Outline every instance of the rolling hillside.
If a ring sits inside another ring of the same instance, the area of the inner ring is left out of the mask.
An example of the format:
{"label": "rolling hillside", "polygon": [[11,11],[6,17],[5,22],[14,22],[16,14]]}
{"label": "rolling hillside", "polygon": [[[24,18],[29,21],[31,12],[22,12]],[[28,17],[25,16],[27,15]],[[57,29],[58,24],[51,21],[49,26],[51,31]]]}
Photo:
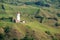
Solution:
{"label": "rolling hillside", "polygon": [[[60,0],[0,0],[0,40],[60,40],[60,3],[59,5],[60,1]],[[24,23],[16,23],[12,21],[12,17],[14,19],[16,19],[16,15],[18,11],[19,12],[21,13],[21,21],[24,20],[26,21],[25,25]]]}

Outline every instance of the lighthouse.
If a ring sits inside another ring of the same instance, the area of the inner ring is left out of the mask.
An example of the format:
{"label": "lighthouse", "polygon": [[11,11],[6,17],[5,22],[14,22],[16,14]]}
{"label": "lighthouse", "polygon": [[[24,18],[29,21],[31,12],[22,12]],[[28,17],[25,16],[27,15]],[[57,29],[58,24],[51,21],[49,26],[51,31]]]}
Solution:
{"label": "lighthouse", "polygon": [[20,13],[18,11],[16,18],[16,23],[19,23],[20,21]]}

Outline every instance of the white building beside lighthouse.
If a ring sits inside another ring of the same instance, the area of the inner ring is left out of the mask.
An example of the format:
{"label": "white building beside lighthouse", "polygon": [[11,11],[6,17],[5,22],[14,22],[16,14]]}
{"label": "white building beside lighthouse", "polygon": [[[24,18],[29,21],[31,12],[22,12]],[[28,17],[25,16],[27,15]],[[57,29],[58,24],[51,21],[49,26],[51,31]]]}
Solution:
{"label": "white building beside lighthouse", "polygon": [[16,23],[19,23],[20,21],[20,13],[18,11],[16,18]]}

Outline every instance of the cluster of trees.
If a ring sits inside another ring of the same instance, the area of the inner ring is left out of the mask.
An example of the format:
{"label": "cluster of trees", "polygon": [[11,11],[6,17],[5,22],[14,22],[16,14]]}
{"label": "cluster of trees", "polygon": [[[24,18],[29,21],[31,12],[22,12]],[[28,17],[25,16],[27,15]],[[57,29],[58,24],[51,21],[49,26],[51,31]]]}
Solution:
{"label": "cluster of trees", "polygon": [[43,3],[45,2],[38,1],[36,2],[26,2],[23,4],[30,5],[36,5],[41,6],[50,7],[50,5],[48,4]]}
{"label": "cluster of trees", "polygon": [[49,7],[50,7],[50,4],[55,4],[53,5],[58,4],[60,3],[60,0],[48,0],[50,1],[45,0],[41,0],[33,1],[35,0],[31,1],[27,1],[29,0],[24,1],[20,0],[0,0],[0,2],[5,3],[13,4],[16,5],[20,5],[24,4],[31,5],[33,4],[42,6]]}
{"label": "cluster of trees", "polygon": [[0,20],[11,22],[13,21],[13,18],[11,17],[7,18],[4,17],[0,18]]}
{"label": "cluster of trees", "polygon": [[17,0],[5,0],[7,1],[3,0],[0,0],[0,2],[5,3],[13,4],[16,5],[20,5],[24,4],[29,5],[37,5],[41,6],[50,7],[50,5],[49,4],[45,4],[44,1],[37,1],[36,2],[34,1],[29,2],[31,1],[28,2],[24,2]]}

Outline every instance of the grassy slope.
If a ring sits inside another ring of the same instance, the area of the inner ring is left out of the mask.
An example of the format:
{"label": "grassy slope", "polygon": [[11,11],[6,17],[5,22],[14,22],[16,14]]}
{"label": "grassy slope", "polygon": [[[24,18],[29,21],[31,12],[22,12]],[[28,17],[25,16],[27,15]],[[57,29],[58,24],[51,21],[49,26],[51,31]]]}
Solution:
{"label": "grassy slope", "polygon": [[[33,15],[36,11],[37,13],[38,8],[39,10],[40,8],[29,6],[24,5],[22,6],[16,6],[5,4],[4,3],[5,8],[4,12],[5,10],[6,14],[1,14],[1,11],[0,13],[0,17],[4,17],[2,16],[6,17],[10,17],[11,16],[15,18],[16,17],[16,12],[18,11],[22,12],[21,20],[30,20],[26,22],[28,23],[24,24],[21,24],[20,26],[20,24],[19,24],[8,22],[0,22],[1,23],[0,26],[0,27],[3,26],[7,26],[5,25],[12,26],[18,30],[23,34],[21,35],[25,35],[26,30],[25,32],[26,25],[28,25],[27,28],[29,25],[31,29],[35,31],[36,31],[36,37],[40,40],[41,39],[42,40],[48,40],[49,39],[49,40],[51,39],[46,36],[49,36],[44,32],[46,31],[50,31],[52,35],[53,34],[58,33],[60,34],[60,29],[59,29],[52,27],[46,26],[48,25],[41,24],[33,19],[35,21],[31,22],[28,22],[31,20],[30,17],[24,16],[27,15]],[[41,7],[41,11],[43,11],[44,13],[44,11]],[[23,25],[23,27],[21,26],[22,25]],[[14,14],[15,16],[13,16]],[[1,10],[1,9],[0,8],[0,10]],[[42,38],[40,38],[40,37],[41,37]]]}

